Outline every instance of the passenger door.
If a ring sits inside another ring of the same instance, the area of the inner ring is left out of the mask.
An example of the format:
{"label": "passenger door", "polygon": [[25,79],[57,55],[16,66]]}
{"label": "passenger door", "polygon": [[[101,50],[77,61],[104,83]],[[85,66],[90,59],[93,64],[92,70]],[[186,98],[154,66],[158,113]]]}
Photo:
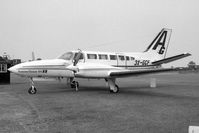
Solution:
{"label": "passenger door", "polygon": [[120,67],[126,67],[126,59],[125,55],[121,54],[117,54],[117,66]]}

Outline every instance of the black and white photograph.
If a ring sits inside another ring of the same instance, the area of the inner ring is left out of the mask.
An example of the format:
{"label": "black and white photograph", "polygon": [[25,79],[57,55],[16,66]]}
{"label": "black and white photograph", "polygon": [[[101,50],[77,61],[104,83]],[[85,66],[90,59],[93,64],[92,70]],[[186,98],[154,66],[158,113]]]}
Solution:
{"label": "black and white photograph", "polygon": [[0,133],[199,133],[199,7],[198,9],[199,1],[194,0],[93,0],[0,0]]}

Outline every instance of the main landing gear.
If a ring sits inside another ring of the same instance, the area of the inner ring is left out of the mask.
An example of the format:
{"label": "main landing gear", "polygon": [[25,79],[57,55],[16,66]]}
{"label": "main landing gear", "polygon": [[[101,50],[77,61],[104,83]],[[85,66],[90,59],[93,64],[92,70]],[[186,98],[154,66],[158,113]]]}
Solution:
{"label": "main landing gear", "polygon": [[[107,82],[110,89],[110,93],[118,93],[119,92],[119,88],[117,84],[115,83],[116,79],[114,78],[108,78],[110,79],[105,79],[106,83]],[[70,87],[73,88],[75,88],[77,92],[79,89],[79,83],[72,78],[70,78],[70,82],[68,83],[70,83]]]}
{"label": "main landing gear", "polygon": [[118,85],[115,85],[115,89],[111,90],[110,88],[110,93],[118,93],[119,91],[119,89]]}
{"label": "main landing gear", "polygon": [[67,80],[67,84],[69,84],[71,88],[75,88],[76,91],[80,90],[79,89],[79,83],[78,82],[73,79],[75,78],[71,78]]}
{"label": "main landing gear", "polygon": [[77,92],[79,89],[79,83],[78,82],[73,80],[70,84],[71,88],[75,88]]}
{"label": "main landing gear", "polygon": [[28,90],[28,93],[31,94],[36,94],[37,90],[34,85],[33,79],[31,78],[30,77],[31,86]]}
{"label": "main landing gear", "polygon": [[110,93],[118,93],[119,92],[119,88],[117,84],[115,83],[115,79],[111,78],[109,79],[105,79],[106,83],[107,81],[110,89]]}

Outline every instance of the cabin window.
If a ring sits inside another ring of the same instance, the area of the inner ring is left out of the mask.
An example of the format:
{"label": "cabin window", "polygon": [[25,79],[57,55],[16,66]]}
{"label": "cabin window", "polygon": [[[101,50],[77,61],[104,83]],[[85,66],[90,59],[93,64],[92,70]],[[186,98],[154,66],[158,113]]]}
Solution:
{"label": "cabin window", "polygon": [[120,55],[118,56],[120,60],[125,60],[124,56]]}
{"label": "cabin window", "polygon": [[0,72],[7,72],[7,64],[0,64]]}
{"label": "cabin window", "polygon": [[90,59],[97,59],[97,55],[95,54],[87,54],[87,58]]}
{"label": "cabin window", "polygon": [[58,58],[58,59],[71,60],[73,55],[73,53],[72,52],[69,52],[65,53]]}
{"label": "cabin window", "polygon": [[135,58],[133,57],[131,57],[131,60],[135,60]]}
{"label": "cabin window", "polygon": [[[84,57],[82,53],[81,54],[79,59],[84,59]],[[78,54],[79,53],[75,53],[74,59],[76,59],[76,58]]]}
{"label": "cabin window", "polygon": [[99,55],[99,59],[107,60],[108,58],[108,56],[104,54],[99,54],[98,57]]}
{"label": "cabin window", "polygon": [[129,56],[126,56],[126,60],[129,61],[130,60]]}
{"label": "cabin window", "polygon": [[117,56],[115,55],[110,55],[110,60],[117,60]]}

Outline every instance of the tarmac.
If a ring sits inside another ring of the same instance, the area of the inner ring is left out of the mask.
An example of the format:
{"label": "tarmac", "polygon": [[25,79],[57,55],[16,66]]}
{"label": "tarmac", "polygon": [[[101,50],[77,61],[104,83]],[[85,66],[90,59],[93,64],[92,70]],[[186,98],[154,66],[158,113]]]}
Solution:
{"label": "tarmac", "polygon": [[[65,81],[59,82],[36,82],[37,94],[33,95],[28,94],[27,90],[30,86],[28,80],[12,74],[11,77],[11,84],[5,85],[0,85],[0,133],[188,133],[188,126],[199,126],[199,74],[173,74],[155,75],[118,79],[117,82],[120,88],[119,93],[115,94],[109,93],[109,89],[106,85],[104,80],[98,80],[76,79],[80,82],[80,87],[78,92],[67,86]],[[157,81],[157,88],[150,88],[150,77],[156,77]]]}

